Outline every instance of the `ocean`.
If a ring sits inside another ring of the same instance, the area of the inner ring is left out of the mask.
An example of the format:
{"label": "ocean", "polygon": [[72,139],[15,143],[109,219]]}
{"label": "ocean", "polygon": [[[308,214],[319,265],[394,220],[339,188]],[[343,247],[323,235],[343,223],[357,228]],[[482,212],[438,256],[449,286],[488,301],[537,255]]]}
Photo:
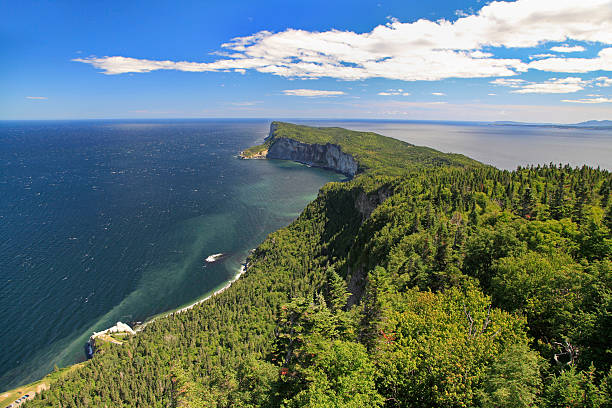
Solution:
{"label": "ocean", "polygon": [[[285,161],[240,160],[235,157],[240,150],[261,142],[269,130],[269,120],[119,120],[115,121],[60,121],[0,122],[0,342],[0,391],[41,378],[56,365],[61,367],[84,359],[83,345],[92,332],[107,328],[118,322],[142,321],[163,312],[188,305],[217,289],[234,277],[250,249],[258,245],[269,233],[292,222],[326,182],[345,180],[342,175]],[[326,121],[302,121],[316,126],[339,126],[358,130],[373,131],[419,145],[425,145],[447,152],[459,152],[499,168],[512,169],[519,165],[555,162],[612,169],[612,131],[504,126],[469,123]],[[208,256],[219,253],[227,255],[215,263],[205,262]]]}

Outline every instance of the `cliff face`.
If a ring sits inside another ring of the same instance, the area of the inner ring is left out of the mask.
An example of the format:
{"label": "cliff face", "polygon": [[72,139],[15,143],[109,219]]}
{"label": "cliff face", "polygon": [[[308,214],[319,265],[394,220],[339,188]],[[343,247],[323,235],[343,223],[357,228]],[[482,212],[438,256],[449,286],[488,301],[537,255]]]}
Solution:
{"label": "cliff face", "polygon": [[[367,276],[368,270],[364,261],[357,261],[352,266],[349,262],[348,269],[348,275],[350,278],[348,284],[348,290],[351,294],[347,302],[349,307],[360,302],[364,292],[367,280]],[[355,201],[355,207],[362,217],[363,224],[371,215],[374,210],[395,193],[388,187],[384,186],[373,193],[367,194],[364,192],[357,194]]]}
{"label": "cliff face", "polygon": [[[351,177],[355,176],[358,170],[358,164],[352,155],[343,152],[340,147],[334,144],[327,144],[323,145],[317,144],[307,144],[286,138],[277,138],[270,146],[267,153],[267,158],[272,159],[277,159],[290,160],[318,167],[334,170]],[[271,135],[273,133],[271,128]]]}
{"label": "cliff face", "polygon": [[264,140],[265,141],[267,141],[273,137],[278,127],[278,125],[276,122],[272,122],[270,126],[269,134],[268,135]]}
{"label": "cliff face", "polygon": [[355,203],[355,208],[361,213],[363,221],[367,220],[370,216],[373,211],[388,198],[394,193],[387,187],[384,187],[371,194],[360,193],[356,198]]}

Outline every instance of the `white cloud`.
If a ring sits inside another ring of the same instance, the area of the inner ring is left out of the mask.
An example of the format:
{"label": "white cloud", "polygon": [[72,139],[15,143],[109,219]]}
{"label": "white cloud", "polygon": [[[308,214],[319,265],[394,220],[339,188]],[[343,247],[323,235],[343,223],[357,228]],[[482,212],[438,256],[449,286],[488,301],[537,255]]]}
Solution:
{"label": "white cloud", "polygon": [[570,103],[589,104],[610,103],[612,103],[612,98],[598,97],[594,97],[596,98],[586,98],[574,100],[569,100],[567,99],[561,101],[563,102]]}
{"label": "white cloud", "polygon": [[345,93],[341,91],[316,90],[311,89],[293,89],[289,90],[282,90],[285,95],[297,96],[314,97],[324,97],[344,95]]}
{"label": "white cloud", "polygon": [[545,58],[556,57],[558,56],[554,54],[545,53],[541,54],[537,54],[529,56],[529,59],[540,59]]}
{"label": "white cloud", "polygon": [[544,82],[529,82],[519,79],[508,79],[502,78],[489,82],[493,84],[513,88],[512,93],[527,94],[535,93],[540,94],[563,93],[571,93],[579,91],[590,85],[593,82],[590,80],[586,80],[576,77],[569,77],[565,78],[551,78]]}
{"label": "white cloud", "polygon": [[400,88],[398,89],[389,89],[385,91],[377,93],[379,94],[377,95],[384,96],[407,96],[412,95],[409,93],[404,91],[404,90]]}
{"label": "white cloud", "polygon": [[562,53],[582,52],[585,51],[585,47],[581,46],[576,46],[563,45],[559,46],[551,47],[550,50],[555,52]]}
{"label": "white cloud", "polygon": [[513,79],[503,78],[499,78],[497,79],[492,81],[489,83],[496,85],[512,87],[513,88],[517,88],[521,86],[526,83],[526,81],[522,79]]}
{"label": "white cloud", "polygon": [[439,96],[444,96],[447,94],[440,92],[432,92],[432,95]]}
{"label": "white cloud", "polygon": [[545,94],[560,93],[570,93],[577,92],[584,89],[590,82],[576,77],[569,77],[565,78],[553,78],[541,83],[529,83],[516,90],[510,91],[514,93],[526,94],[531,93]]}
{"label": "white cloud", "polygon": [[26,96],[26,99],[37,100],[45,100],[49,99],[47,97],[39,96]]}
{"label": "white cloud", "polygon": [[560,57],[548,58],[530,62],[527,68],[551,72],[578,73],[586,73],[601,70],[608,71],[612,71],[612,48],[604,48],[599,53],[597,57],[593,58],[566,58]]}
{"label": "white cloud", "polygon": [[494,93],[488,93],[488,96],[496,96],[496,94]]}
{"label": "white cloud", "polygon": [[477,50],[472,52],[469,55],[474,58],[487,58],[492,57],[495,55],[491,53],[487,53]]}
{"label": "white cloud", "polygon": [[[436,21],[422,19],[409,23],[402,23],[394,19],[365,33],[334,30],[319,32],[291,29],[276,33],[262,31],[249,36],[236,38],[222,45],[222,58],[213,62],[159,61],[118,56],[78,58],[74,60],[92,65],[107,74],[161,70],[177,70],[190,72],[254,70],[284,77],[303,79],[329,77],[345,80],[359,80],[377,77],[409,81],[451,78],[469,78],[511,76],[531,68],[548,71],[571,72],[587,72],[612,66],[606,50],[601,51],[599,57],[591,59],[579,59],[551,58],[525,63],[518,59],[498,58],[491,55],[490,50],[497,47],[516,48],[535,47],[547,42],[561,42],[569,40],[612,44],[612,0],[518,0],[513,2],[495,1],[483,7],[477,13],[463,16],[453,22],[443,19]],[[487,53],[481,50],[486,47]]]}

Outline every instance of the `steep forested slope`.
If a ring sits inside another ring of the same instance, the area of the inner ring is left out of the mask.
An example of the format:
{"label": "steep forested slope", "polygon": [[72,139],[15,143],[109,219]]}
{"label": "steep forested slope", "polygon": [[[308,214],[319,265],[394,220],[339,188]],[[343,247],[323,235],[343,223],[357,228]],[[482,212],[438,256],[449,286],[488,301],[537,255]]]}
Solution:
{"label": "steep forested slope", "polygon": [[380,166],[346,183],[329,183],[291,226],[272,233],[252,254],[246,274],[227,291],[184,313],[159,319],[122,346],[108,345],[82,368],[69,373],[29,405],[36,406],[183,406],[392,407],[607,406],[611,405],[612,212],[610,200],[612,174],[600,170],[549,165],[510,172],[461,161],[445,166],[425,162],[406,164],[401,176],[385,175]]}

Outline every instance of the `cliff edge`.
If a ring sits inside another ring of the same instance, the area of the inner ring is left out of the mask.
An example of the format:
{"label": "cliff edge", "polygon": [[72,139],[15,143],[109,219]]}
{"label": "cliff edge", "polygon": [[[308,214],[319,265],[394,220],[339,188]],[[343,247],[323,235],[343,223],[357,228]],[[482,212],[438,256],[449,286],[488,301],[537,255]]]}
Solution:
{"label": "cliff edge", "polygon": [[318,144],[309,144],[286,138],[278,138],[272,143],[267,152],[267,158],[276,159],[290,160],[317,167],[325,168],[340,172],[350,177],[354,177],[357,172],[359,167],[357,161],[349,154],[343,152],[339,145],[328,143],[324,145]]}
{"label": "cliff edge", "polygon": [[359,165],[353,156],[342,151],[342,148],[338,145],[330,143],[321,144],[315,143],[306,143],[287,137],[279,137],[276,132],[281,128],[283,124],[278,122],[271,122],[269,135],[265,139],[265,143],[261,145],[250,148],[240,153],[239,157],[243,159],[272,159],[289,160],[317,167],[333,170],[346,175],[352,178],[356,175],[359,169]]}

